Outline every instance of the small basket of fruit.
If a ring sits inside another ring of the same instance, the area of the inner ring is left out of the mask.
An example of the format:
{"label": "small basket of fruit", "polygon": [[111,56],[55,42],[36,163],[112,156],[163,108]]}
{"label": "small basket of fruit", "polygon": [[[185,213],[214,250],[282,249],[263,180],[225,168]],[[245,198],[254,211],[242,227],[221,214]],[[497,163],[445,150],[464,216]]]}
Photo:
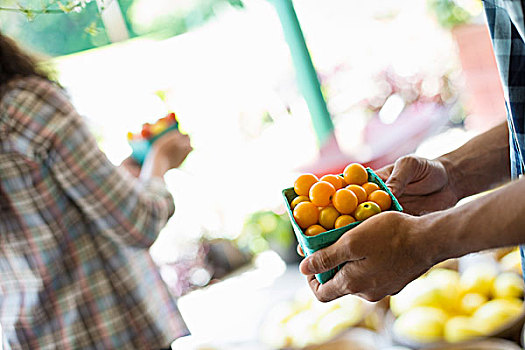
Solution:
{"label": "small basket of fruit", "polygon": [[141,165],[142,165],[153,143],[159,138],[166,133],[173,130],[178,130],[179,125],[175,113],[172,112],[164,117],[157,120],[154,124],[144,123],[140,133],[135,134],[131,132],[128,132],[128,142],[132,149],[132,153],[131,157]]}
{"label": "small basket of fruit", "polygon": [[[402,207],[384,183],[372,170],[357,163],[352,163],[345,168],[342,174],[337,175],[331,174],[323,176],[319,179],[314,174],[304,174],[299,176],[292,187],[282,191],[289,216],[297,239],[303,251],[307,256],[320,249],[327,247],[339,239],[344,233],[358,225],[363,221],[372,216],[388,210],[402,211]],[[335,275],[335,269],[315,275],[319,282],[324,283]]]}

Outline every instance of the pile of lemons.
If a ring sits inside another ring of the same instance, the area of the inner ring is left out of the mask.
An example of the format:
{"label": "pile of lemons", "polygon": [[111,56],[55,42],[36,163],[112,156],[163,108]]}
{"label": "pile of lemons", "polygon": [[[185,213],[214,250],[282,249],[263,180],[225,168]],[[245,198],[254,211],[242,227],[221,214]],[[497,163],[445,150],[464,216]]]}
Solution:
{"label": "pile of lemons", "polygon": [[298,290],[293,299],[275,305],[267,314],[260,328],[260,340],[273,348],[303,348],[310,345],[325,343],[347,329],[361,322],[371,307],[369,303],[356,296],[348,295],[327,303],[319,302],[310,290],[306,288]]}
{"label": "pile of lemons", "polygon": [[470,265],[461,273],[451,269],[437,268],[431,270],[426,274],[407,285],[402,291],[390,299],[390,309],[396,317],[393,326],[394,335],[399,338],[413,342],[424,343],[438,342],[444,340],[450,342],[460,342],[491,335],[499,331],[507,325],[520,317],[523,312],[523,299],[524,283],[522,277],[509,262],[515,260],[516,252],[511,252],[512,256],[504,257],[499,265],[487,262]]}

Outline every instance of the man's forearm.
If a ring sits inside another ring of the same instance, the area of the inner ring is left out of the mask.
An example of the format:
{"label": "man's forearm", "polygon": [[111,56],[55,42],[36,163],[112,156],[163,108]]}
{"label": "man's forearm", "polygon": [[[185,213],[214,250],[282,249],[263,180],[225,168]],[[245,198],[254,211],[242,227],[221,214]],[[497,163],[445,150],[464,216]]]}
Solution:
{"label": "man's forearm", "polygon": [[508,128],[506,123],[503,123],[490,130],[474,138],[461,147],[454,151],[438,158],[443,164],[447,170],[451,185],[459,199],[494,187],[510,179],[509,140]]}
{"label": "man's forearm", "polygon": [[430,247],[429,256],[433,258],[432,264],[446,259],[457,257],[473,252],[506,246],[516,245],[525,243],[525,179],[519,179],[478,199],[450,209],[420,217],[422,229],[429,233],[421,236],[418,239],[422,246]]}

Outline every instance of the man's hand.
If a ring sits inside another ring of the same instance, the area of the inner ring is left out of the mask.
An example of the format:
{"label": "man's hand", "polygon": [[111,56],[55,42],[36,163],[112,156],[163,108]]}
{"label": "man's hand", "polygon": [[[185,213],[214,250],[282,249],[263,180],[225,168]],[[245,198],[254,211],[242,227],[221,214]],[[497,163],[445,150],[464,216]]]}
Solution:
{"label": "man's hand", "polygon": [[[432,266],[434,262],[428,251],[419,240],[416,233],[421,226],[420,218],[397,212],[385,212],[368,219],[358,226],[344,234],[339,240],[330,246],[314,253],[302,261],[299,271],[308,276],[309,285],[318,299],[324,302],[330,301],[347,294],[355,294],[371,301],[377,301],[388,295],[397,293],[408,283],[419,276]],[[345,263],[332,279],[323,284],[318,283],[314,275],[336,267]]]}
{"label": "man's hand", "polygon": [[[346,233],[335,244],[314,253],[303,261],[300,266],[301,272],[307,275],[311,287],[319,300],[328,301],[346,294],[357,294],[369,300],[378,300],[389,294],[394,294],[437,262],[482,250],[525,243],[523,231],[525,224],[525,179],[515,181],[478,199],[453,208],[459,199],[497,186],[510,179],[508,126],[502,124],[474,138],[458,149],[433,160],[428,160],[413,156],[403,157],[394,164],[377,171],[378,175],[384,180],[409,214],[433,213],[421,216],[411,216],[396,212],[385,212],[370,218]],[[320,285],[313,275],[333,268],[344,263],[343,268],[327,283]],[[512,202],[512,210],[508,209]]]}
{"label": "man's hand", "polygon": [[377,171],[377,175],[383,179],[404,208],[404,211],[410,214],[419,215],[435,211],[449,208],[455,205],[459,199],[455,192],[444,164],[439,160],[430,160],[411,155],[400,158],[392,165],[387,166]]}

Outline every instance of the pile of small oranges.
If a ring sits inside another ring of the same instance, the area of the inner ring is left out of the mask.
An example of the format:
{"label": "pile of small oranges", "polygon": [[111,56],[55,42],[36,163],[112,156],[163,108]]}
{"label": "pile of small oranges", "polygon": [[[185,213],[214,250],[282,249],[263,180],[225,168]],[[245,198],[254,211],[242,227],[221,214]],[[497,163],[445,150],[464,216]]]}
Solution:
{"label": "pile of small oranges", "polygon": [[342,227],[357,221],[361,221],[390,208],[392,203],[389,194],[380,188],[376,183],[368,182],[368,174],[364,166],[358,163],[351,163],[345,167],[342,175],[329,174],[319,178],[313,174],[301,174],[294,183],[294,190],[297,195],[290,204],[295,221],[302,228],[305,235],[314,236],[331,229]]}

